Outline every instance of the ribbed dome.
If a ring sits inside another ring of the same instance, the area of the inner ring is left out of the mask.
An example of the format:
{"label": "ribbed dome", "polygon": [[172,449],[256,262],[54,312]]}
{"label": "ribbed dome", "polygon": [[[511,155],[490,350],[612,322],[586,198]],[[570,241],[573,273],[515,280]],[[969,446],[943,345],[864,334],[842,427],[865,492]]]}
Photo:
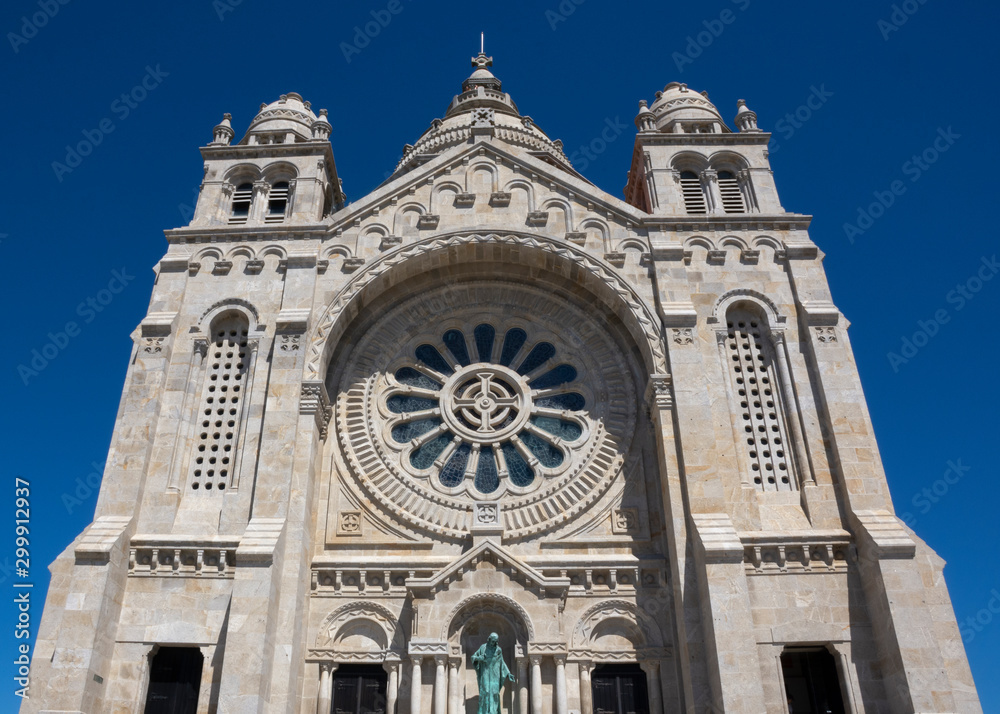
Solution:
{"label": "ribbed dome", "polygon": [[241,143],[247,143],[247,137],[252,134],[285,134],[292,132],[303,140],[308,141],[312,136],[312,124],[317,121],[317,116],[311,111],[309,102],[304,101],[300,94],[292,92],[281,96],[277,101],[263,106],[248,128],[247,135]]}
{"label": "ribbed dome", "polygon": [[552,163],[569,167],[569,162],[563,151],[561,142],[552,140],[534,124],[530,117],[521,116],[510,95],[501,91],[501,83],[488,68],[492,66],[492,58],[481,53],[471,61],[476,70],[462,84],[463,92],[453,98],[443,120],[435,119],[430,127],[413,146],[404,146],[404,155],[397,168],[397,172],[419,165],[421,157],[437,154],[453,146],[468,142],[476,131],[484,131],[499,139],[542,155]]}
{"label": "ribbed dome", "polygon": [[726,133],[730,131],[716,108],[708,99],[707,95],[689,89],[686,84],[671,82],[661,92],[657,92],[656,99],[649,109],[655,115],[657,130],[668,132],[692,132],[692,125],[709,125],[717,123],[719,132]]}

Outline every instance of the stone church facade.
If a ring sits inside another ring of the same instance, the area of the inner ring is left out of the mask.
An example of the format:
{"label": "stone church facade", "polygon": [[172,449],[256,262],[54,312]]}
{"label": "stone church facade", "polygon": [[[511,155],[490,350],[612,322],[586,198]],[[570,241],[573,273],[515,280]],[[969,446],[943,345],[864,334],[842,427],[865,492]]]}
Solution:
{"label": "stone church facade", "polygon": [[808,217],[782,209],[768,162],[768,136],[741,100],[732,131],[706,95],[672,82],[641,108],[624,200],[603,192],[574,170],[561,147],[521,114],[481,53],[459,95],[404,154],[393,175],[372,193],[345,206],[326,117],[295,93],[263,106],[238,144],[227,114],[202,152],[205,174],[191,225],[167,231],[148,314],[138,326],[95,519],[56,561],[32,664],[32,695],[21,712],[256,712],[384,714],[474,714],[479,703],[471,654],[494,631],[516,680],[502,691],[503,710],[512,714],[981,712],[938,557],[895,517],[843,316],[832,300]]}

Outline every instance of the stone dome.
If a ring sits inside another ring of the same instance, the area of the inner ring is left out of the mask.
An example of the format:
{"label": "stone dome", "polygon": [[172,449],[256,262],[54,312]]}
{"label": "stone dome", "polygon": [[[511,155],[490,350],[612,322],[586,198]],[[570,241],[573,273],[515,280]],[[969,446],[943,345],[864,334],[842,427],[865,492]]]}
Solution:
{"label": "stone dome", "polygon": [[293,132],[299,140],[306,141],[310,140],[312,136],[312,126],[317,120],[317,116],[312,112],[310,102],[304,101],[300,94],[292,92],[281,95],[278,100],[266,105],[262,105],[260,110],[249,126],[246,136],[241,143],[247,143],[248,136],[256,134],[286,135]]}
{"label": "stone dome", "polygon": [[656,98],[650,108],[656,119],[656,127],[661,131],[675,133],[726,133],[730,132],[714,104],[710,102],[706,94],[689,89],[686,84],[671,81],[662,92],[657,92]]}
{"label": "stone dome", "polygon": [[414,145],[406,145],[396,173],[417,166],[429,157],[458,144],[465,143],[477,132],[487,132],[496,138],[521,147],[555,165],[570,169],[570,164],[559,141],[551,139],[534,124],[530,117],[522,116],[509,94],[501,91],[502,84],[488,68],[492,66],[492,59],[481,53],[471,61],[476,70],[462,83],[462,93],[453,98],[443,119],[436,119]]}

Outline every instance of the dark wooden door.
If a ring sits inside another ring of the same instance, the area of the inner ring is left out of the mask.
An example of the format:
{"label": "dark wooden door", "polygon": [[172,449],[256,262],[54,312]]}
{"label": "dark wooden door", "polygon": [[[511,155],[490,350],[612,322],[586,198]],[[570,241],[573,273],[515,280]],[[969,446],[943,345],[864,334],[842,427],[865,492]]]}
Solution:
{"label": "dark wooden door", "polygon": [[592,676],[593,705],[595,714],[648,714],[648,704],[645,674],[637,665],[605,666],[596,668]]}
{"label": "dark wooden door", "polygon": [[342,666],[334,673],[333,689],[332,714],[386,714],[386,696],[387,674],[381,667],[377,666]]}
{"label": "dark wooden door", "polygon": [[198,648],[176,647],[162,647],[154,656],[151,663],[149,684],[144,712],[148,714],[196,714],[203,663],[203,656]]}

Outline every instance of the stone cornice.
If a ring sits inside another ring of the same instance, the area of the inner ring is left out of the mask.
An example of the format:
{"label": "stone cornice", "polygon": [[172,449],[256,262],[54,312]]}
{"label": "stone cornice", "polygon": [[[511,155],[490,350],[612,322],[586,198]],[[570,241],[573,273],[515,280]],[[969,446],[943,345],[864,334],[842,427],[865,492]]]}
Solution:
{"label": "stone cornice", "polygon": [[646,228],[657,228],[664,231],[695,233],[706,231],[772,231],[807,230],[812,220],[812,215],[790,213],[772,214],[744,213],[746,214],[690,215],[671,216],[645,215],[640,221],[640,226]]}
{"label": "stone cornice", "polygon": [[317,141],[297,142],[276,144],[234,145],[208,145],[200,148],[201,154],[204,159],[228,159],[271,158],[323,154],[329,159],[328,167],[333,162],[333,152],[331,143],[327,140]]}
{"label": "stone cornice", "polygon": [[761,145],[765,146],[770,142],[771,132],[757,132],[749,133],[745,132],[700,134],[688,133],[670,133],[656,131],[652,132],[641,132],[636,135],[636,145],[647,146],[651,145],[672,146],[711,145],[736,146],[748,146]]}
{"label": "stone cornice", "polygon": [[229,225],[184,227],[165,230],[164,234],[169,244],[192,244],[234,242],[250,242],[262,240],[294,240],[325,239],[329,232],[329,223],[325,223],[299,225],[281,224],[274,224],[254,226],[240,225]]}

